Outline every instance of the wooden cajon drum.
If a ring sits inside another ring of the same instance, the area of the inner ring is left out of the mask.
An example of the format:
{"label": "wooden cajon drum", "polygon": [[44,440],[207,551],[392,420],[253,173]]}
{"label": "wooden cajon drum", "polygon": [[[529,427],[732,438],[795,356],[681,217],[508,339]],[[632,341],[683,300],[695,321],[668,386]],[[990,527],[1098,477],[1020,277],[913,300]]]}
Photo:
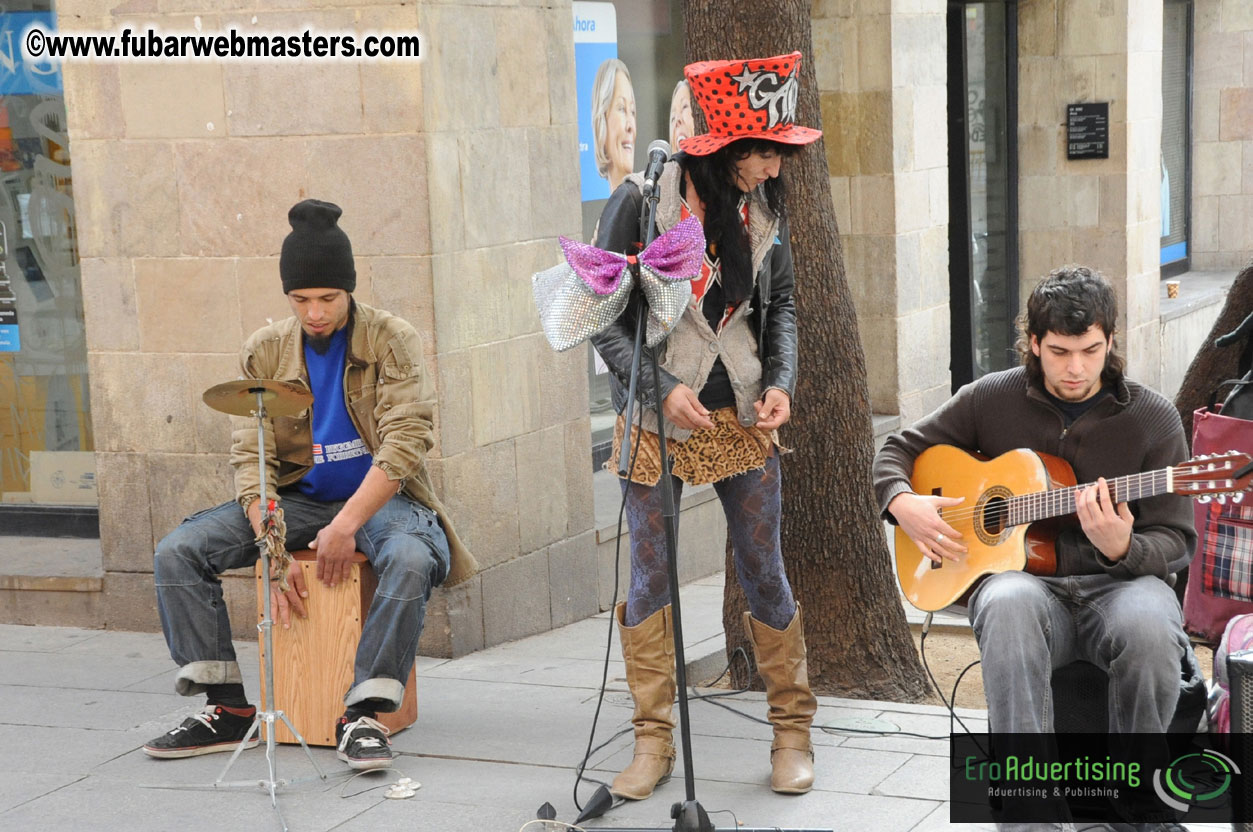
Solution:
{"label": "wooden cajon drum", "polygon": [[[304,601],[307,619],[292,615],[290,629],[284,629],[273,609],[275,710],[282,710],[309,745],[336,746],[334,724],[344,712],[343,696],[352,686],[354,658],[365,620],[377,586],[377,577],[363,554],[355,553],[349,578],[331,589],[316,578],[316,555],[311,549],[292,552],[296,567],[302,568],[308,596]],[[410,670],[400,710],[378,715],[378,720],[394,734],[414,723],[417,717],[416,668]],[[265,583],[261,559],[255,569],[257,582],[258,622],[263,618]],[[287,726],[278,721],[275,736],[278,743],[298,742]],[[264,638],[260,638],[262,702],[265,696]]]}

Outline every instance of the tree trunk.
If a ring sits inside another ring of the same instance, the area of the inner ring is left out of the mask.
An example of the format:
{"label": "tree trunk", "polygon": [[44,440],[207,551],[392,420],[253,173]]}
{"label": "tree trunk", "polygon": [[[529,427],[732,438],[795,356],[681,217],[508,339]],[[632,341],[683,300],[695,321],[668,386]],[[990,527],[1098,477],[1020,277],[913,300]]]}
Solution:
{"label": "tree trunk", "polygon": [[[816,691],[854,697],[913,701],[925,696],[927,685],[896,589],[882,525],[872,491],[873,430],[865,364],[853,302],[845,277],[822,139],[784,163],[788,212],[795,263],[800,369],[791,424],[783,429],[782,444],[796,449],[784,458],[782,549],[792,588],[804,612],[810,682]],[[800,50],[802,56],[797,123],[822,128],[811,35],[811,0],[732,4],[710,0],[688,0],[685,4],[685,44],[687,61],[764,57]],[[741,619],[745,604],[729,560],[724,615],[729,657],[738,646],[748,648]],[[704,131],[697,106],[697,133]]]}
{"label": "tree trunk", "polygon": [[[1210,396],[1221,382],[1240,375],[1237,366],[1244,344],[1235,344],[1220,348],[1214,346],[1215,339],[1236,329],[1253,311],[1253,263],[1249,263],[1240,273],[1230,288],[1223,308],[1205,341],[1188,368],[1175,401],[1182,420],[1189,447],[1192,439],[1192,418],[1195,410],[1208,404]],[[1227,388],[1219,393],[1219,402],[1231,389]]]}

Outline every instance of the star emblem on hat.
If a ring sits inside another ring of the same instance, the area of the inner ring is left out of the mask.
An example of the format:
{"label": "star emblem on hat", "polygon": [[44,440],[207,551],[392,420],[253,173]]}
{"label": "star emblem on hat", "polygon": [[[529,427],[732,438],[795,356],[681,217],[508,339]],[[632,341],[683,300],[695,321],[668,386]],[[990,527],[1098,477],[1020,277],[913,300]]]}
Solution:
{"label": "star emblem on hat", "polygon": [[753,86],[760,73],[750,71],[746,63],[742,69],[739,75],[732,76],[732,80],[736,81],[741,93]]}

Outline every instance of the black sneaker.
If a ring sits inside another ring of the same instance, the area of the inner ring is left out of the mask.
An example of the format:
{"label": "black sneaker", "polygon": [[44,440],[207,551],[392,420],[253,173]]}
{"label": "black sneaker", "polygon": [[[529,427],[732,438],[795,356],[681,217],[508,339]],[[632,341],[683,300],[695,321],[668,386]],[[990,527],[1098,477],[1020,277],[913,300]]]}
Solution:
{"label": "black sneaker", "polygon": [[346,715],[340,718],[336,728],[338,742],[337,757],[348,764],[350,768],[357,770],[372,770],[390,767],[393,756],[387,736],[389,730],[376,720],[369,717],[361,717],[350,723]]}
{"label": "black sneaker", "polygon": [[[241,716],[226,710],[223,706],[209,704],[203,711],[188,718],[178,727],[144,745],[143,751],[151,757],[162,758],[179,758],[231,751],[248,735],[254,720],[254,715]],[[245,748],[255,748],[259,742],[259,732],[252,734]]]}

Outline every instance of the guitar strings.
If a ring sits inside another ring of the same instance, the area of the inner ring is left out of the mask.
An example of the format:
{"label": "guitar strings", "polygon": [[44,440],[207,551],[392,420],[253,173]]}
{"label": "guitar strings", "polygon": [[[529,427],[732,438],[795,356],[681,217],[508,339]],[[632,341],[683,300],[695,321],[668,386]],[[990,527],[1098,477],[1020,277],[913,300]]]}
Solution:
{"label": "guitar strings", "polygon": [[[1025,515],[1018,522],[1004,524],[1009,526],[1019,525],[1050,517],[1073,513],[1076,509],[1075,497],[1079,489],[1089,487],[1083,485],[1061,489],[1057,489],[1039,494],[1015,496],[999,501],[995,504],[961,509],[951,512],[942,509],[939,516],[951,525],[973,520],[977,515],[989,520],[1006,521],[1016,514]],[[1043,510],[1047,513],[1038,516],[1031,509]],[[1116,492],[1113,496],[1116,503],[1128,501],[1118,499]],[[1151,495],[1141,495],[1127,498],[1132,500]]]}
{"label": "guitar strings", "polygon": [[[951,511],[944,509],[940,510],[940,516],[951,525],[973,519],[978,516],[993,520],[1006,520],[1018,509],[1039,509],[1065,509],[1040,517],[1026,518],[1015,525],[1057,515],[1073,513],[1075,509],[1075,497],[1080,490],[1090,487],[1096,483],[1085,483],[1024,495],[1014,495],[990,505],[961,508]],[[1128,495],[1128,499],[1134,500],[1147,496],[1143,492],[1145,485],[1153,486],[1164,485],[1166,481],[1166,470],[1132,475],[1115,479],[1112,485],[1115,502],[1127,502],[1116,499],[1121,490],[1130,492],[1135,485],[1141,493],[1134,497]]]}
{"label": "guitar strings", "polygon": [[[999,525],[1003,529],[1076,512],[1077,493],[1096,483],[1085,483],[1021,495],[1014,495],[991,504],[978,505],[952,510],[940,510],[940,516],[950,525],[970,523],[972,527],[976,516],[981,517],[985,525]],[[1111,496],[1116,504],[1164,493],[1171,471],[1177,479],[1207,474],[1216,481],[1224,471],[1231,471],[1235,468],[1229,459],[1187,462],[1172,469],[1163,469],[1118,477],[1107,483],[1111,488]],[[1235,486],[1234,481],[1226,477],[1227,484]],[[1146,485],[1152,493],[1145,494]],[[1047,513],[1036,516],[1041,509]],[[1006,522],[1017,517],[1017,522]]]}

